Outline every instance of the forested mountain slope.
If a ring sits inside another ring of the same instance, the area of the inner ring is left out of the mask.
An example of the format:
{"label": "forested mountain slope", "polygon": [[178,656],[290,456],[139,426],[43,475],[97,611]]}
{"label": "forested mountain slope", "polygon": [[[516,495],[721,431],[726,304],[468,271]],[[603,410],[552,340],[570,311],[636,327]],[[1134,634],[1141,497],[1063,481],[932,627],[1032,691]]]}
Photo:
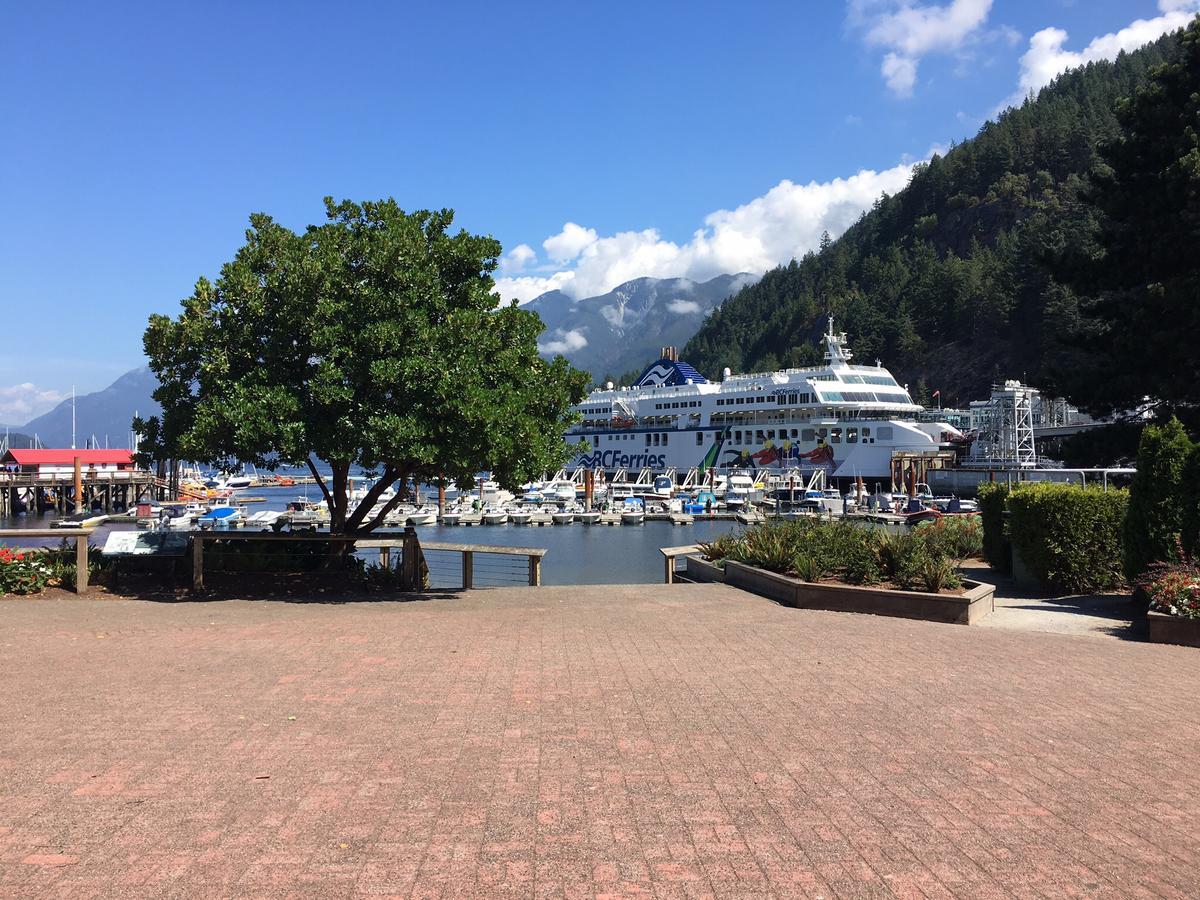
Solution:
{"label": "forested mountain slope", "polygon": [[713,311],[682,355],[711,378],[727,365],[736,372],[812,364],[820,359],[819,339],[830,313],[848,334],[859,363],[879,358],[916,391],[939,388],[945,403],[985,397],[993,379],[1016,377],[1053,389],[1056,377],[1080,353],[1068,337],[1079,325],[1079,301],[1050,275],[1067,260],[1093,256],[1097,214],[1079,195],[1098,159],[1097,148],[1120,134],[1114,106],[1147,79],[1149,69],[1178,53],[1179,35],[1169,35],[1135,52],[1066,73],[1032,99],[985,125],[977,135],[917,168],[907,188],[882,199],[838,240],[824,242],[820,251],[770,271]]}

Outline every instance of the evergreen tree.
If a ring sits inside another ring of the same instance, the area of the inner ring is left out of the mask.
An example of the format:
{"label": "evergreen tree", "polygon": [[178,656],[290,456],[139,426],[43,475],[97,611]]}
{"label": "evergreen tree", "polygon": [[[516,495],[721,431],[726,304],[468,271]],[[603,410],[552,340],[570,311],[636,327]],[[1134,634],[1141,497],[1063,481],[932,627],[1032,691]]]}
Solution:
{"label": "evergreen tree", "polygon": [[1193,445],[1179,421],[1173,417],[1161,426],[1150,424],[1143,429],[1124,528],[1124,568],[1127,579],[1132,580],[1145,572],[1150,563],[1175,559],[1183,527],[1184,513],[1183,492],[1185,468],[1193,451]]}

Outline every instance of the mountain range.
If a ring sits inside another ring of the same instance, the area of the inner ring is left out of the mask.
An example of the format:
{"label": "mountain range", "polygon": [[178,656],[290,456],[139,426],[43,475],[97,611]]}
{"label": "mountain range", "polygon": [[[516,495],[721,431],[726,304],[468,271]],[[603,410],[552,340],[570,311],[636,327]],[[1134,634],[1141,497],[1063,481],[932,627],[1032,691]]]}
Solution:
{"label": "mountain range", "polygon": [[1179,59],[1181,39],[1177,32],[1110,61],[1098,61],[1066,72],[1032,98],[985,124],[976,136],[917,166],[906,188],[881,199],[837,240],[824,240],[819,250],[770,271],[720,305],[685,346],[681,355],[711,379],[726,366],[736,371],[761,371],[819,363],[827,315],[834,315],[860,361],[881,358],[897,377],[912,384],[917,402],[928,402],[934,388],[946,404],[987,397],[991,384],[1011,377],[1071,397],[1071,385],[1096,362],[1087,352],[1089,298],[1077,295],[1072,274],[1089,271],[1099,251],[1101,213],[1092,200],[1092,186],[1105,178],[1102,151],[1123,137],[1117,107],[1146,83],[1157,66]]}
{"label": "mountain range", "polygon": [[[158,383],[147,365],[127,372],[102,391],[78,395],[75,399],[75,445],[82,447],[94,439],[97,446],[127,447],[130,442],[130,426],[135,413],[144,417],[158,414],[160,408],[150,395]],[[70,447],[72,438],[72,402],[69,398],[41,416],[10,430],[10,446],[27,447],[34,434],[45,447]]]}
{"label": "mountain range", "polygon": [[639,278],[624,283],[605,294],[576,300],[560,291],[552,291],[539,296],[523,307],[538,313],[546,327],[539,341],[539,350],[546,356],[561,354],[577,367],[590,372],[597,381],[618,377],[629,370],[641,368],[658,359],[660,346],[683,346],[699,328],[707,316],[727,298],[758,280],[756,275],[743,273],[719,276],[702,282],[681,278]]}

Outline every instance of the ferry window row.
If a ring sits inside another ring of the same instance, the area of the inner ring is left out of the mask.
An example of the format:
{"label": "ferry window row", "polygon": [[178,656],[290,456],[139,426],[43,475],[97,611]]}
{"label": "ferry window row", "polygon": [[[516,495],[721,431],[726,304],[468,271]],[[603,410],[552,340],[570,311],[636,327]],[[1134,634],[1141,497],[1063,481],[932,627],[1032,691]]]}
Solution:
{"label": "ferry window row", "polygon": [[812,443],[820,439],[834,444],[847,443],[875,443],[876,439],[890,442],[893,438],[893,428],[889,426],[878,426],[873,435],[871,427],[846,427],[789,429],[784,428],[778,429],[736,430],[732,431],[732,442],[736,444],[760,444],[770,440],[799,440],[804,443]]}
{"label": "ferry window row", "polygon": [[682,402],[664,403],[655,404],[655,408],[659,410],[669,409],[692,408],[700,407],[700,401],[680,401]]}
{"label": "ferry window row", "polygon": [[668,446],[668,433],[659,433],[645,433],[645,444],[647,447],[654,446]]}
{"label": "ferry window row", "polygon": [[889,394],[860,391],[826,391],[822,390],[820,395],[822,400],[826,402],[868,402],[891,403],[906,403],[910,402],[908,395],[898,392]]}
{"label": "ferry window row", "polygon": [[611,407],[599,406],[592,406],[590,407],[583,407],[578,410],[581,413],[585,415],[603,415],[611,413]]}

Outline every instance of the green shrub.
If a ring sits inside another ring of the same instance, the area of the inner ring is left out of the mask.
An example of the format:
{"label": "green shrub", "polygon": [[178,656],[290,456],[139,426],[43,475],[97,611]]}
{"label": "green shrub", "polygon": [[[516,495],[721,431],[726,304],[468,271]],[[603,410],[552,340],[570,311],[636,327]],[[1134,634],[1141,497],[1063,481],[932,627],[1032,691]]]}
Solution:
{"label": "green shrub", "polygon": [[925,591],[932,593],[938,593],[946,589],[956,589],[962,586],[962,581],[956,569],[954,561],[948,558],[929,555],[927,559],[922,562],[919,572],[921,583]]}
{"label": "green shrub", "polygon": [[1129,501],[1129,492],[1055,483],[1024,484],[1009,492],[1007,503],[1009,513],[1008,532],[1013,545],[1037,579],[1046,587],[1075,593],[1083,593],[1110,589],[1122,585],[1122,527]]}
{"label": "green shrub", "polygon": [[930,546],[918,529],[889,535],[880,542],[879,555],[883,574],[898,587],[905,589],[915,588],[924,582],[924,574],[931,559]]}
{"label": "green shrub", "polygon": [[978,500],[982,530],[982,553],[987,562],[995,569],[1002,572],[1010,572],[1012,567],[1011,546],[1008,536],[1005,532],[1005,520],[1006,502],[1009,491],[1009,485],[996,482],[990,482],[979,485]]}
{"label": "green shrub", "polygon": [[983,529],[979,516],[955,515],[941,518],[919,524],[916,529],[928,543],[933,554],[959,561],[980,556],[983,551]]}
{"label": "green shrub", "polygon": [[715,564],[720,565],[736,551],[740,543],[740,536],[732,533],[725,533],[710,541],[697,543],[703,558]]}
{"label": "green shrub", "polygon": [[1184,469],[1194,448],[1180,422],[1174,417],[1162,426],[1147,425],[1143,430],[1139,447],[1136,468],[1130,492],[1127,516],[1123,528],[1125,577],[1132,581],[1145,572],[1152,562],[1176,560],[1176,550],[1183,530],[1184,508],[1183,495]]}
{"label": "green shrub", "polygon": [[1195,444],[1190,453],[1182,477],[1182,549],[1193,557],[1200,553],[1200,444]]}

